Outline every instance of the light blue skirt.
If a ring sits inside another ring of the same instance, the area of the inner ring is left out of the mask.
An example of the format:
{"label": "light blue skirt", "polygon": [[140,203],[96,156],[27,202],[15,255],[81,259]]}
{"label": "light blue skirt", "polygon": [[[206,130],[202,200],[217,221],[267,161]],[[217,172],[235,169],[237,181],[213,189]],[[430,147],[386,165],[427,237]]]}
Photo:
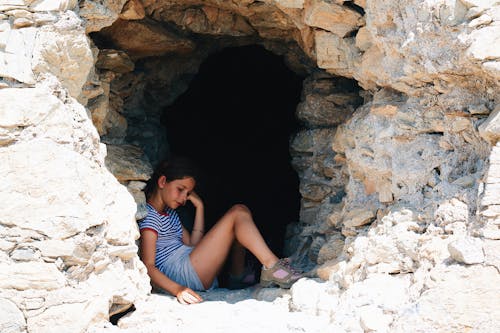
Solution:
{"label": "light blue skirt", "polygon": [[[160,271],[172,280],[195,291],[204,291],[206,290],[193,267],[191,263],[189,255],[192,251],[193,247],[183,245],[167,258],[159,268]],[[214,281],[209,289],[210,290],[218,287],[218,282],[215,278]]]}

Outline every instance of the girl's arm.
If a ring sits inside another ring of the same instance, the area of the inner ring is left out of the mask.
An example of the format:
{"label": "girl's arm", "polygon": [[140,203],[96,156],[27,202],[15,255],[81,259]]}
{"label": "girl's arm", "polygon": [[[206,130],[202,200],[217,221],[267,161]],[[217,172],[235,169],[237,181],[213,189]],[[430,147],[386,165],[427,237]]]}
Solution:
{"label": "girl's arm", "polygon": [[204,234],[204,207],[203,202],[199,196],[195,192],[191,192],[187,199],[191,201],[194,206],[196,210],[193,227],[191,234],[183,227],[183,242],[187,245],[194,246],[199,243],[199,241],[203,238]]}
{"label": "girl's arm", "polygon": [[202,302],[202,298],[195,292],[189,288],[181,285],[170,279],[155,266],[155,258],[157,235],[155,232],[149,229],[143,229],[141,232],[140,248],[141,258],[147,269],[148,274],[154,284],[174,295],[181,304],[190,304]]}

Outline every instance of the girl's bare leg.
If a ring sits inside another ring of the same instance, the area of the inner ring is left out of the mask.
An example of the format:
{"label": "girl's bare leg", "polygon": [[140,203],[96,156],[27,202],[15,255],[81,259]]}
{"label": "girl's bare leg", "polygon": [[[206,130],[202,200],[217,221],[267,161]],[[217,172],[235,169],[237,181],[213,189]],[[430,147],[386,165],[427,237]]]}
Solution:
{"label": "girl's bare leg", "polygon": [[230,267],[230,274],[233,276],[240,276],[244,273],[245,269],[245,262],[246,250],[236,239],[233,243],[231,248],[230,259],[231,266]]}
{"label": "girl's bare leg", "polygon": [[249,210],[245,205],[235,205],[217,222],[191,252],[190,257],[193,266],[205,288],[209,288],[226,259],[232,244],[235,239],[244,247],[254,254],[255,256],[264,266],[269,267],[273,266],[278,260],[277,256],[268,247],[256,226]]}

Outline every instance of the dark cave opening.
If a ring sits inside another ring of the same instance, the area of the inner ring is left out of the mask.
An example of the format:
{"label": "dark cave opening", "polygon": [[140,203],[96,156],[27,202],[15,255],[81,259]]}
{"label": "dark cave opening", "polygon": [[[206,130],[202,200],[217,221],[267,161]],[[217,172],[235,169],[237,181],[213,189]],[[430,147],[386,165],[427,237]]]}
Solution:
{"label": "dark cave opening", "polygon": [[[295,109],[300,100],[303,78],[288,69],[282,58],[257,45],[227,48],[207,58],[190,84],[188,90],[163,111],[162,122],[166,128],[171,154],[188,156],[202,169],[202,177],[198,182],[196,190],[205,202],[206,228],[210,228],[232,204],[243,203],[251,209],[256,223],[269,246],[278,256],[282,256],[286,225],[298,220],[300,206],[299,179],[292,167],[289,151],[290,136],[299,129],[300,125],[295,115]],[[190,211],[187,207],[180,215],[189,218]]]}

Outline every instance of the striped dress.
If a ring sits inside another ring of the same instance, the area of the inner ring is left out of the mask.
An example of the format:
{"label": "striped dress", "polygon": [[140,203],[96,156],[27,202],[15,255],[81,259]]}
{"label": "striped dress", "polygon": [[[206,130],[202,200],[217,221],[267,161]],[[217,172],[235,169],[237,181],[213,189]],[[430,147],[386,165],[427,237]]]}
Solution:
{"label": "striped dress", "polygon": [[159,268],[164,261],[168,258],[178,249],[183,245],[182,238],[182,227],[180,219],[176,211],[167,207],[163,213],[157,212],[155,208],[149,204],[147,204],[148,213],[146,217],[138,223],[141,230],[145,229],[149,229],[155,232],[158,236],[156,245],[155,267]]}

